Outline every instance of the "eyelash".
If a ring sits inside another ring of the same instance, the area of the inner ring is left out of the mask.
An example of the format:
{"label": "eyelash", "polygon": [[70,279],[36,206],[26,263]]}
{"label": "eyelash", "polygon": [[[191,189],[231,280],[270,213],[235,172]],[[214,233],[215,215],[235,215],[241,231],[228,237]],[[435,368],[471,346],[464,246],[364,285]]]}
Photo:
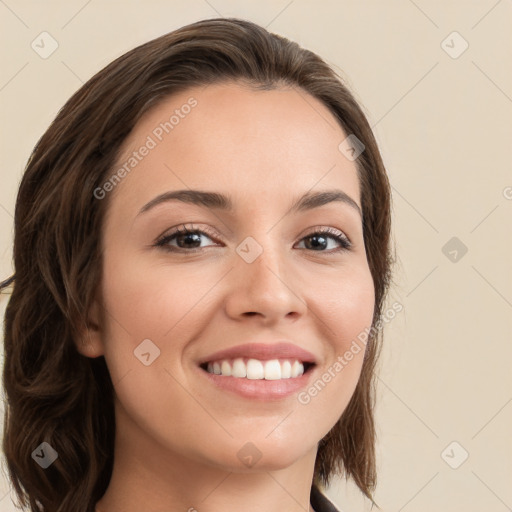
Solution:
{"label": "eyelash", "polygon": [[[215,240],[216,235],[205,228],[203,229],[188,229],[183,224],[183,228],[179,227],[173,232],[158,239],[154,245],[155,247],[159,247],[166,251],[178,253],[194,253],[200,251],[205,248],[199,248],[185,249],[167,245],[174,238],[179,235],[194,234],[200,234],[205,235],[210,239]],[[329,235],[328,238],[334,238],[341,246],[335,249],[318,251],[312,251],[317,252],[331,254],[351,250],[352,245],[349,239],[339,231],[333,228],[321,228],[304,236],[300,241],[315,235]]]}

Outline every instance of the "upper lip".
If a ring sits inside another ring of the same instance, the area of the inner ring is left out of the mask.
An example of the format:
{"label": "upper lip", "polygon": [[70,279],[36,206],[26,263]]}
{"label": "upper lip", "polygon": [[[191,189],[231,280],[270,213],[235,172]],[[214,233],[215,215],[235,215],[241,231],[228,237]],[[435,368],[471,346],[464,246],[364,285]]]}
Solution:
{"label": "upper lip", "polygon": [[201,359],[199,365],[210,362],[228,359],[243,358],[251,358],[260,360],[283,359],[300,360],[298,361],[316,364],[316,358],[312,353],[292,343],[284,341],[280,341],[272,343],[254,343],[242,344],[215,352]]}

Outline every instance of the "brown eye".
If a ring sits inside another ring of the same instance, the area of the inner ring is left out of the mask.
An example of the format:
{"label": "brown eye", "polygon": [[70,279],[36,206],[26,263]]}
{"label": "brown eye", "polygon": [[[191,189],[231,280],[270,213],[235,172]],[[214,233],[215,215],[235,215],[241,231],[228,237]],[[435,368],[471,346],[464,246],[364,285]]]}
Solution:
{"label": "brown eye", "polygon": [[[330,228],[327,229],[319,230],[309,234],[300,241],[306,240],[304,248],[318,252],[334,252],[346,250],[349,250],[352,246],[349,240],[340,232],[339,232]],[[329,248],[329,239],[334,241],[340,246],[337,248]]]}
{"label": "brown eye", "polygon": [[[169,251],[178,251],[182,250],[185,251],[189,250],[194,251],[202,249],[201,244],[201,237],[205,237],[212,241],[212,239],[207,232],[198,229],[190,230],[183,226],[183,228],[178,228],[170,234],[166,235],[158,240],[155,245]],[[176,240],[176,245],[170,243]]]}

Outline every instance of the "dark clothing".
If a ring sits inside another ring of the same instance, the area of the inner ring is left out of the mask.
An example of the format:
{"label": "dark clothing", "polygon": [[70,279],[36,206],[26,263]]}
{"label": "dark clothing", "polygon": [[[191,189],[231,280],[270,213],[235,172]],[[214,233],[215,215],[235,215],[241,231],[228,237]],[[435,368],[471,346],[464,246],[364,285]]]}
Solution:
{"label": "dark clothing", "polygon": [[320,491],[316,485],[313,485],[311,489],[310,498],[310,503],[313,508],[316,512],[340,512],[330,500]]}

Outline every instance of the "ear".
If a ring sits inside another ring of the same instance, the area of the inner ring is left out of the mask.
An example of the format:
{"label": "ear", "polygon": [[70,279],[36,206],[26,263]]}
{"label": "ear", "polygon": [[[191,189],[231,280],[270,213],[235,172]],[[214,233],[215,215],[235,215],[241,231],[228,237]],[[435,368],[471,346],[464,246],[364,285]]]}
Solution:
{"label": "ear", "polygon": [[96,298],[88,312],[87,316],[87,320],[81,331],[79,336],[75,344],[79,353],[87,357],[96,358],[104,354],[104,341],[103,337],[104,329],[102,328],[103,324],[102,306],[100,300]]}

